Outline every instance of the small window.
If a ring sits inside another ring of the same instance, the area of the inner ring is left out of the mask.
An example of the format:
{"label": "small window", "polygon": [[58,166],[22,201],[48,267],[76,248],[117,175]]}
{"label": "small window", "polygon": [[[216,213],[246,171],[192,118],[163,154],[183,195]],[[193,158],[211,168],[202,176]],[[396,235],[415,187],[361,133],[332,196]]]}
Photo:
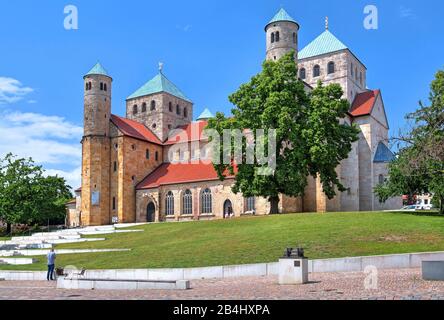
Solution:
{"label": "small window", "polygon": [[303,80],[307,79],[306,78],[306,70],[305,68],[301,68],[300,73],[300,78]]}
{"label": "small window", "polygon": [[273,33],[271,33],[271,43],[274,43],[275,41],[275,34]]}
{"label": "small window", "polygon": [[201,213],[204,214],[211,214],[212,212],[212,197],[211,190],[207,188],[207,189],[204,190],[201,195],[201,209],[202,207]]}
{"label": "small window", "polygon": [[275,41],[278,42],[280,41],[280,34],[277,30],[275,37]]}
{"label": "small window", "polygon": [[193,213],[192,210],[192,194],[190,190],[186,190],[183,195],[183,207],[182,214],[186,215],[190,215]]}
{"label": "small window", "polygon": [[171,102],[169,102],[169,112],[173,112],[173,107]]}
{"label": "small window", "polygon": [[183,111],[183,114],[186,119],[188,116],[187,108],[185,107]]}
{"label": "small window", "polygon": [[153,99],[151,102],[151,105],[150,110],[153,111],[156,109],[156,103]]}
{"label": "small window", "polygon": [[136,115],[138,112],[138,107],[139,106],[135,105],[133,107],[133,115]]}
{"label": "small window", "polygon": [[246,205],[246,211],[251,212],[251,211],[255,211],[255,197],[249,197],[245,199]]}
{"label": "small window", "polygon": [[313,77],[319,77],[320,75],[320,66],[318,65],[316,65],[313,70]]}
{"label": "small window", "polygon": [[174,196],[172,192],[170,191],[169,191],[166,196],[165,201],[165,212],[167,216],[171,216],[174,215]]}
{"label": "small window", "polygon": [[157,150],[155,153],[155,161],[158,161],[159,159],[159,154]]}
{"label": "small window", "polygon": [[379,184],[383,184],[385,182],[384,175],[380,174],[382,175],[379,175]]}
{"label": "small window", "polygon": [[107,91],[107,85],[108,84],[104,83],[104,91]]}
{"label": "small window", "polygon": [[146,112],[147,108],[147,106],[145,102],[142,104],[142,112]]}
{"label": "small window", "polygon": [[332,74],[335,73],[335,63],[332,61],[328,63],[328,74]]}
{"label": "small window", "polygon": [[180,115],[180,106],[178,105],[176,105],[176,114],[179,115]]}
{"label": "small window", "polygon": [[146,149],[146,159],[149,160],[150,158],[150,153],[149,149]]}

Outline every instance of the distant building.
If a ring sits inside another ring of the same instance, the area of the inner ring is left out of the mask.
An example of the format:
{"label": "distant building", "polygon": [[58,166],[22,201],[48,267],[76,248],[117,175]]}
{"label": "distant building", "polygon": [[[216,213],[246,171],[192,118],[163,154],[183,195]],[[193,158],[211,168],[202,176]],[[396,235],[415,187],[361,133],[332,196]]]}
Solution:
{"label": "distant building", "polygon": [[[100,225],[114,222],[177,221],[223,218],[231,211],[236,217],[250,212],[259,215],[269,214],[269,204],[267,199],[257,197],[247,198],[231,192],[234,177],[229,177],[221,183],[211,163],[204,162],[209,155],[205,148],[208,142],[201,134],[212,114],[208,109],[193,123],[193,102],[173,83],[166,77],[161,67],[159,73],[127,98],[125,118],[111,114],[112,88],[112,78],[98,62],[84,77],[84,135],[82,141],[82,189],[77,198],[76,207],[69,216],[69,225]],[[265,27],[266,39],[266,59],[277,60],[293,49],[296,53],[295,59],[299,69],[299,77],[311,88],[320,80],[325,84],[334,83],[340,84],[351,106],[349,113],[342,121],[349,124],[357,124],[361,130],[360,139],[355,143],[348,159],[344,160],[338,168],[341,182],[349,189],[330,201],[323,192],[319,179],[310,178],[304,197],[296,198],[281,196],[279,207],[281,213],[298,212],[365,211],[400,208],[402,202],[401,197],[390,199],[384,204],[380,203],[373,190],[388,177],[388,164],[394,157],[387,145],[389,127],[381,91],[367,89],[367,69],[355,54],[327,29],[298,53],[298,40],[299,24],[282,9]],[[181,129],[188,134],[188,138],[178,143],[175,136],[168,138],[173,129]]]}

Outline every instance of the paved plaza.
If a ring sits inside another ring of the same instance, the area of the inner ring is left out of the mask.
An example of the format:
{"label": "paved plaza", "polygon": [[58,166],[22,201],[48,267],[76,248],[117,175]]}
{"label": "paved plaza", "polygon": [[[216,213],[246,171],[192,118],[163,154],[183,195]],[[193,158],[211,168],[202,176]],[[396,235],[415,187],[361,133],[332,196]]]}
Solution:
{"label": "paved plaza", "polygon": [[378,274],[378,290],[366,290],[364,285],[367,275],[361,272],[351,273],[334,273],[310,274],[310,283],[302,286],[278,286],[276,277],[264,277],[238,278],[218,280],[207,280],[191,281],[192,290],[182,291],[152,290],[131,291],[67,290],[56,289],[55,282],[37,281],[0,281],[0,299],[30,299],[59,300],[84,299],[88,300],[97,299],[103,300],[124,299],[161,300],[179,299],[183,300],[204,299],[237,300],[252,299],[256,300],[291,299],[303,299],[307,300],[326,299],[330,300],[347,299],[402,300],[444,300],[444,282],[438,282],[422,281],[420,269],[405,269],[401,270],[380,270]]}

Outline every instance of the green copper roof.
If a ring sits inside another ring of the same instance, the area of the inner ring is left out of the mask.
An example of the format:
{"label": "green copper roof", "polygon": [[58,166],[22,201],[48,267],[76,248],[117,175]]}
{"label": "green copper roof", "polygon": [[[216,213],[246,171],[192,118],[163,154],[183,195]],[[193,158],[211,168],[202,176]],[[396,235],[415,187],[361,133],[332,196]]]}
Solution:
{"label": "green copper roof", "polygon": [[210,112],[208,108],[205,108],[205,109],[197,119],[198,120],[206,120],[214,117],[214,115]]}
{"label": "green copper roof", "polygon": [[279,11],[267,25],[267,26],[270,24],[281,21],[287,21],[292,22],[297,24],[297,23],[283,8],[279,10]]}
{"label": "green copper roof", "polygon": [[164,76],[162,72],[159,72],[159,74],[145,84],[135,92],[126,99],[131,99],[148,95],[157,93],[164,92],[168,93],[176,97],[180,98],[189,102],[193,102],[185,96],[180,89],[179,89],[169,80]]}
{"label": "green copper roof", "polygon": [[298,53],[298,59],[304,59],[313,57],[334,52],[342,50],[348,48],[339,40],[328,30],[327,30],[324,32],[309,44]]}
{"label": "green copper roof", "polygon": [[95,63],[97,64],[84,76],[91,75],[100,75],[109,76],[107,72],[99,62]]}
{"label": "green copper roof", "polygon": [[387,163],[393,161],[395,158],[395,156],[389,148],[382,142],[381,141],[378,145],[377,150],[375,154],[374,161],[372,162],[377,163]]}

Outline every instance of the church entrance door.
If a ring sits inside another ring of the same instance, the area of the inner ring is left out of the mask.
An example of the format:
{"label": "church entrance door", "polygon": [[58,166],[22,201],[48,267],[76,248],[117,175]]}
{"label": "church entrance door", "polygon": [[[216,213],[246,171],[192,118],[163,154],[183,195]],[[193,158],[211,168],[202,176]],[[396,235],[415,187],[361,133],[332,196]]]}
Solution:
{"label": "church entrance door", "polygon": [[224,219],[226,218],[230,218],[235,215],[234,214],[232,204],[230,200],[226,200],[224,203],[223,210],[223,215]]}
{"label": "church entrance door", "polygon": [[147,222],[155,222],[155,206],[153,202],[150,202],[147,207]]}

